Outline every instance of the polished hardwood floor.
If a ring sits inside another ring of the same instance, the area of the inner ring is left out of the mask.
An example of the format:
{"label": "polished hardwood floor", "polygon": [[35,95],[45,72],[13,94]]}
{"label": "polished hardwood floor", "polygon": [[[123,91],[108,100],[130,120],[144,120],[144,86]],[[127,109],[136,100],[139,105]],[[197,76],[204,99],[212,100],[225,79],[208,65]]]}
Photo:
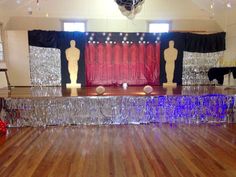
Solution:
{"label": "polished hardwood floor", "polygon": [[58,127],[36,128],[11,128],[6,136],[0,136],[0,177],[89,177],[173,177],[232,177],[236,176],[236,124],[212,125],[185,125],[151,124],[149,125],[133,125],[111,126],[82,126]]}

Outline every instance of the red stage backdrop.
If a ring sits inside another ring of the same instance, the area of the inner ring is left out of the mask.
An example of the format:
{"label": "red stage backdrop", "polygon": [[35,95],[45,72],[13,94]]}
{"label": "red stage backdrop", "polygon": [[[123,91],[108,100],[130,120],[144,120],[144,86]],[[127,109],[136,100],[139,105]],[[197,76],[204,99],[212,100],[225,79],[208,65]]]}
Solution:
{"label": "red stage backdrop", "polygon": [[86,70],[86,86],[103,85],[118,85],[124,83],[128,83],[128,85],[159,85],[160,71],[160,45],[159,41],[160,37],[159,34],[141,33],[93,33],[91,32],[86,34],[87,36],[88,42],[86,46],[85,56]]}

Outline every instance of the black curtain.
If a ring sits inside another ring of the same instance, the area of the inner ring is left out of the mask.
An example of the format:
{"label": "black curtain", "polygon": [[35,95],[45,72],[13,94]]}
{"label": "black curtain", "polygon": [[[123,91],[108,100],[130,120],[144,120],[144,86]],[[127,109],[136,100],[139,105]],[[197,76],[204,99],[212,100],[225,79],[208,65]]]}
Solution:
{"label": "black curtain", "polygon": [[54,48],[58,48],[58,32],[54,31],[45,31],[39,30],[35,30],[33,31],[29,31],[28,34],[29,45],[32,46],[43,47]]}
{"label": "black curtain", "polygon": [[165,66],[166,62],[164,58],[164,50],[168,48],[169,46],[169,41],[173,40],[174,42],[174,49],[175,47],[178,51],[178,55],[177,58],[175,62],[175,66],[173,82],[179,84],[177,85],[181,85],[182,83],[182,79],[183,61],[183,52],[185,48],[185,34],[183,33],[177,33],[174,32],[170,33],[163,33],[161,36],[161,47],[160,66],[160,83],[162,84],[167,82],[166,74],[165,70]]}
{"label": "black curtain", "polygon": [[203,53],[207,53],[223,51],[225,50],[225,39],[226,33],[224,32],[220,32],[222,33],[208,34],[200,34],[186,33],[185,36],[185,51]]}
{"label": "black curtain", "polygon": [[35,31],[30,31],[28,32],[29,40],[29,45],[34,46],[41,47],[56,48],[60,49],[61,53],[61,70],[62,86],[66,86],[66,83],[70,83],[70,79],[68,69],[68,65],[65,53],[65,50],[70,47],[70,43],[71,39],[76,41],[76,46],[80,51],[80,58],[78,62],[78,66],[79,66],[77,83],[81,83],[83,87],[84,85],[85,87],[85,62],[84,55],[86,40],[85,33],[79,32],[65,32],[49,31],[33,30]]}

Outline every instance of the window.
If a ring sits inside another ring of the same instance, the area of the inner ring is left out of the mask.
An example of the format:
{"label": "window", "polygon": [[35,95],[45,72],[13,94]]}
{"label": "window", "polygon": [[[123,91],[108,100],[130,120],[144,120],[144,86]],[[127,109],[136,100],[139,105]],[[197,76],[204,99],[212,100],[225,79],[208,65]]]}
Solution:
{"label": "window", "polygon": [[149,24],[149,32],[154,33],[156,33],[169,32],[170,28],[170,23],[168,22],[152,22],[150,23]]}
{"label": "window", "polygon": [[85,22],[63,22],[63,27],[64,31],[75,31],[84,32],[86,31],[85,26]]}
{"label": "window", "polygon": [[3,46],[2,33],[2,26],[0,23],[0,62],[3,61]]}

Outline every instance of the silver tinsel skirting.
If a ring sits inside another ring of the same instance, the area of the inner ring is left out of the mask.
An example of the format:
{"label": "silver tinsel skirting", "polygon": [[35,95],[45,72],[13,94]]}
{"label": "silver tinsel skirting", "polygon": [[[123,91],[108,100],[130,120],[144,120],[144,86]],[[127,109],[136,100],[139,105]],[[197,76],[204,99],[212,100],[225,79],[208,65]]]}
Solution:
{"label": "silver tinsel skirting", "polygon": [[153,122],[158,123],[184,123],[191,124],[209,122],[226,122],[233,119],[234,96],[218,95],[184,96],[178,96],[96,96],[74,97],[47,97],[23,98],[6,98],[4,102],[6,121],[10,122],[10,126],[15,126],[19,127],[26,126],[35,126],[85,124],[85,125],[116,124],[132,124],[149,123]]}
{"label": "silver tinsel skirting", "polygon": [[46,48],[30,46],[30,57],[29,55],[30,61],[30,74],[31,82],[32,86],[61,86],[61,53],[59,49],[51,48]]}
{"label": "silver tinsel skirting", "polygon": [[[182,84],[185,85],[208,85],[212,83],[209,81],[208,74],[209,69],[213,67],[216,67],[218,62],[219,58],[223,56],[223,52],[207,53],[198,53],[188,52],[184,52],[183,65],[183,69]],[[216,81],[215,84],[217,83]]]}

